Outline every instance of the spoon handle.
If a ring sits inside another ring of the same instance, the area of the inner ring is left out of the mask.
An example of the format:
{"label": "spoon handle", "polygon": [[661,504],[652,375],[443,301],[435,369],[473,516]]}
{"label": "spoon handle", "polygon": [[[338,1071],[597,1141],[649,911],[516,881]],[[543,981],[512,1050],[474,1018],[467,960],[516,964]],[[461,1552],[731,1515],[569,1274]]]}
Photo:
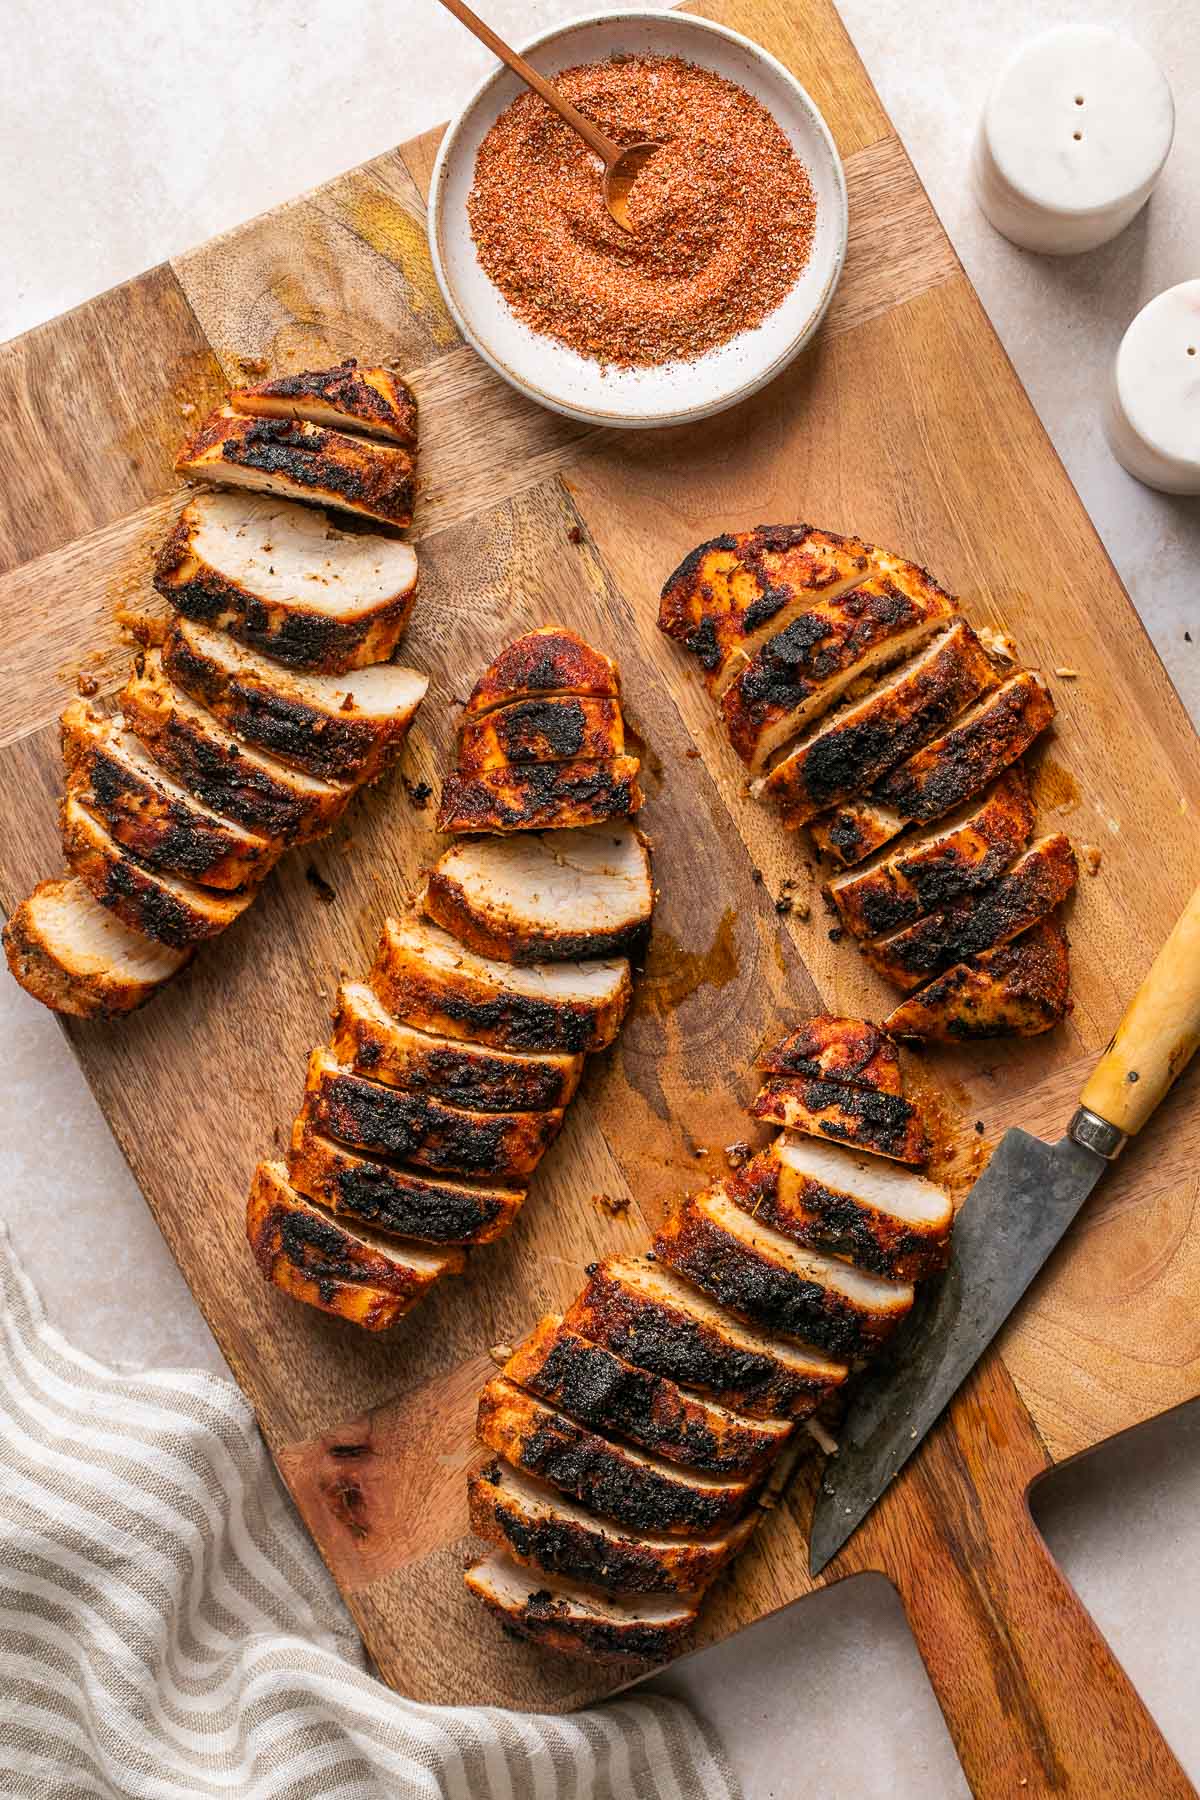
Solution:
{"label": "spoon handle", "polygon": [[612,163],[620,153],[620,148],[562,96],[532,65],[509,46],[461,0],[441,0],[441,4],[525,82],[560,116],[565,120],[606,164]]}

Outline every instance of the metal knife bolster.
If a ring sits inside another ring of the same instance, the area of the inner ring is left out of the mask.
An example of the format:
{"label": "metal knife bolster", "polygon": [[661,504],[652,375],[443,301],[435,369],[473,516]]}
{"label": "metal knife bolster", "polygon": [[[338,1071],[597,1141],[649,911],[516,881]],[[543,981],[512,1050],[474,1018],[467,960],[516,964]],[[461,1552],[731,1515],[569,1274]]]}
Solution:
{"label": "metal knife bolster", "polygon": [[1078,1145],[1110,1161],[1118,1157],[1128,1141],[1128,1135],[1088,1108],[1081,1106],[1075,1112],[1068,1129],[1068,1137]]}

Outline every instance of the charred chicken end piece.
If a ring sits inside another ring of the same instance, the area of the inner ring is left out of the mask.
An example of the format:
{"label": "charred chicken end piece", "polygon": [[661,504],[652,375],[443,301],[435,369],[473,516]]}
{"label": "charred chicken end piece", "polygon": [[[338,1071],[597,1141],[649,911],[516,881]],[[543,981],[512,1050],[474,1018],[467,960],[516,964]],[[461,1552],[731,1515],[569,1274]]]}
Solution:
{"label": "charred chicken end piece", "polygon": [[436,1250],[386,1238],[361,1225],[351,1230],[312,1204],[288,1182],[286,1169],[279,1163],[262,1163],[256,1171],[247,1207],[247,1237],[263,1278],[290,1296],[374,1332],[389,1328],[415,1304],[435,1281],[464,1267],[461,1249]]}
{"label": "charred chicken end piece", "polygon": [[699,1610],[698,1595],[642,1595],[625,1600],[600,1594],[539,1570],[527,1570],[501,1553],[495,1553],[473,1564],[465,1577],[467,1588],[487,1605],[503,1626],[549,1651],[603,1662],[656,1661],[678,1652]]}
{"label": "charred chicken end piece", "polygon": [[3,944],[10,971],[27,992],[52,1010],[82,1018],[107,1018],[127,1013],[141,1006],[185,966],[192,952],[171,948],[132,929],[98,903],[82,880],[71,878],[43,881],[14,910],[3,929]]}
{"label": "charred chicken end piece", "polygon": [[884,1023],[895,1037],[931,1041],[954,1042],[1008,1035],[1037,1036],[1055,1027],[1069,1013],[1069,941],[1061,924],[1054,918],[1045,920],[1012,941],[948,969],[899,1005]]}
{"label": "charred chicken end piece", "polygon": [[395,372],[383,367],[360,368],[356,358],[349,357],[331,369],[296,373],[233,389],[229,402],[235,412],[262,417],[293,419],[353,433],[362,433],[414,451],[417,443],[417,404],[411,389]]}
{"label": "charred chicken end piece", "polygon": [[901,1096],[902,1079],[897,1048],[884,1031],[867,1021],[830,1015],[814,1015],[764,1054],[756,1066],[766,1074],[797,1075],[821,1081],[840,1082],[885,1094]]}

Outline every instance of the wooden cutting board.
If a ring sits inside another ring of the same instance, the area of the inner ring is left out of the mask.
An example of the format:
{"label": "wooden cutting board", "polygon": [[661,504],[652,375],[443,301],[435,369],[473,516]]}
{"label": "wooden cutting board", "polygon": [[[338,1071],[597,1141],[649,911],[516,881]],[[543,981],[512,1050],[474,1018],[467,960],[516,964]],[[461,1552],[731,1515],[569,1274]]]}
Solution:
{"label": "wooden cutting board", "polygon": [[[0,875],[6,905],[58,868],[56,719],[82,665],[107,692],[128,663],[113,605],[148,592],[149,556],[179,498],[169,464],[181,436],[240,373],[321,365],[347,354],[400,360],[423,407],[422,592],[405,654],[433,677],[402,771],[362,799],[332,839],[289,857],[249,915],[148,1010],[121,1024],[66,1026],[95,1094],[332,1567],[384,1678],[416,1698],[565,1709],[611,1689],[615,1677],[507,1641],[460,1588],[471,1417],[489,1349],[571,1299],[591,1259],[644,1246],[666,1203],[746,1132],[751,1063],[764,1040],[817,1006],[878,1016],[890,1001],[850,946],[834,944],[822,904],[776,912],[787,880],[808,894],[806,848],[751,802],[690,663],[655,630],[657,588],[684,552],[715,531],[798,518],[863,535],[927,563],[980,622],[1013,630],[1026,659],[1052,674],[1059,726],[1036,762],[1042,819],[1103,853],[1071,907],[1075,1012],[1048,1040],[928,1054],[978,1155],[1009,1123],[1060,1134],[1084,1076],[1200,873],[1200,752],[1194,732],[827,0],[711,0],[699,9],[754,36],[798,73],[826,115],[847,165],[852,225],[847,270],[819,340],[791,371],[741,409],[694,428],[628,435],[584,429],[520,401],[460,341],[440,302],[425,247],[422,198],[437,138],[433,133],[114,291],[0,350],[7,474],[0,502],[0,765],[5,799]],[[456,699],[509,637],[556,617],[618,656],[645,759],[661,906],[636,1009],[614,1053],[595,1064],[515,1230],[381,1342],[290,1303],[262,1285],[243,1244],[243,1202],[254,1161],[280,1144],[301,1092],[306,1050],[324,1036],[338,970],[365,971],[384,915],[408,895],[437,838],[405,782],[438,781],[451,747]],[[1052,1665],[1075,1650],[1108,1667],[1029,1526],[1024,1493],[1043,1470],[1200,1393],[1199,1134],[1193,1074],[1117,1167],[952,1415],[825,1579],[879,1567],[897,1583],[976,1791],[1118,1792],[1075,1768],[1103,1766],[1104,1721],[1063,1718]],[[710,1643],[808,1591],[805,1525],[812,1494],[802,1478],[713,1597],[697,1640]],[[1154,1793],[1178,1791],[1152,1759]],[[324,904],[310,868],[336,891]]]}

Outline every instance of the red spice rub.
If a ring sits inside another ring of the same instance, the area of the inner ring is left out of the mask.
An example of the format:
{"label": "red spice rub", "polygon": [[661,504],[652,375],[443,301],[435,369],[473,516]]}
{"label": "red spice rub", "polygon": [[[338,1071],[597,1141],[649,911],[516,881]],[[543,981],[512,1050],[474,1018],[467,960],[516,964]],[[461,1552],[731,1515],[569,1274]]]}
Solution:
{"label": "red spice rub", "polygon": [[524,323],[603,363],[632,366],[695,358],[759,323],[784,300],[808,260],[815,222],[815,202],[809,179],[783,132],[761,103],[737,85],[677,58],[624,56],[569,69],[556,78],[556,86],[616,142],[659,141],[665,146],[636,180],[628,202],[633,234],[618,228],[603,206],[599,159],[531,91],[522,95],[494,123],[478,153],[467,213],[481,264]]}

